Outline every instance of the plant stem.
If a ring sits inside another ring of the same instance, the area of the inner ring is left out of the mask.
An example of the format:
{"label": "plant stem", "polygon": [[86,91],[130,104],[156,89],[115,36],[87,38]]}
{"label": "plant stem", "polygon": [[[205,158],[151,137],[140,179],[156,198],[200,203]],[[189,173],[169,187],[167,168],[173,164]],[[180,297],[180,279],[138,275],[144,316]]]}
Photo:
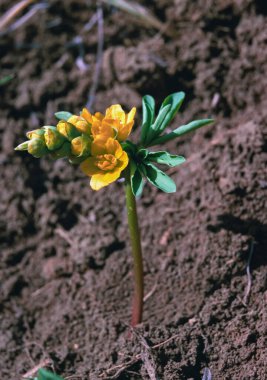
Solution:
{"label": "plant stem", "polygon": [[129,174],[126,177],[126,186],[125,190],[126,194],[126,200],[128,221],[130,237],[131,242],[133,259],[134,267],[134,286],[135,284],[133,303],[131,326],[135,326],[140,323],[141,323],[142,319],[143,303],[144,290],[143,269],[142,252],[140,234],[138,223],[138,220],[135,197],[132,191],[130,181]]}

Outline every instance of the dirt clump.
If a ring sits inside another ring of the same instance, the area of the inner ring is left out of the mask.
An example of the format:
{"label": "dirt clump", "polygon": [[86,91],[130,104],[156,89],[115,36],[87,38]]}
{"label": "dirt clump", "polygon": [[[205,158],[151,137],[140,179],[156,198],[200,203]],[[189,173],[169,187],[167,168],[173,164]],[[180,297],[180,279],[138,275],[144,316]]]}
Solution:
{"label": "dirt clump", "polygon": [[[2,379],[17,379],[44,360],[49,360],[58,374],[83,379],[151,379],[153,375],[165,380],[202,379],[204,368],[209,368],[213,379],[266,380],[267,225],[266,221],[267,97],[267,11],[264,1],[210,0],[141,2],[174,31],[174,37],[144,27],[120,11],[104,7],[104,47],[102,72],[93,108],[102,111],[109,105],[117,102],[127,109],[137,105],[139,113],[133,135],[135,140],[140,132],[141,98],[146,93],[153,95],[158,104],[171,92],[182,90],[186,92],[186,101],[172,125],[203,117],[215,117],[216,124],[167,145],[168,150],[186,156],[187,163],[169,173],[177,184],[178,193],[166,195],[147,185],[138,205],[143,240],[146,293],[152,292],[145,302],[144,321],[129,342],[127,337],[132,291],[131,271],[132,267],[122,184],[118,183],[101,192],[92,192],[86,179],[81,172],[64,161],[37,160],[13,150],[27,130],[54,123],[54,112],[64,109],[77,112],[86,104],[94,76],[97,42],[96,27],[87,33],[83,28],[96,10],[80,0],[63,2],[52,0],[47,7],[17,30],[0,36],[0,54],[1,76],[13,74],[15,78],[0,88],[1,177],[0,229],[1,259],[0,323],[0,374]],[[4,1],[0,8],[3,12],[16,2]],[[251,288],[248,280],[247,269],[251,275]],[[83,58],[83,68],[76,62]]]}

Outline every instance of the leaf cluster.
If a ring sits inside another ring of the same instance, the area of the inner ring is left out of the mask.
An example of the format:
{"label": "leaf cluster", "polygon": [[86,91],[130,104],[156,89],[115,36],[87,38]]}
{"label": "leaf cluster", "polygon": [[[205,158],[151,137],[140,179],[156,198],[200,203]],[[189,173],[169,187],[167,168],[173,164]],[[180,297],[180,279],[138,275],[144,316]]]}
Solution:
{"label": "leaf cluster", "polygon": [[168,133],[164,133],[165,129],[171,122],[180,108],[185,97],[184,92],[178,92],[172,94],[165,98],[156,116],[155,115],[155,101],[153,97],[149,95],[145,95],[142,100],[143,116],[141,131],[140,144],[135,145],[127,141],[124,146],[131,158],[130,163],[130,177],[132,190],[135,196],[139,197],[142,193],[145,181],[146,180],[161,190],[167,193],[172,193],[176,191],[176,186],[174,182],[165,172],[158,168],[155,164],[165,165],[170,167],[174,167],[179,165],[186,161],[184,157],[171,154],[166,151],[160,151],[152,152],[147,149],[153,146],[162,144],[204,126],[212,123],[213,119],[207,119],[197,120],[181,126]]}
{"label": "leaf cluster", "polygon": [[46,369],[41,368],[38,372],[37,377],[31,378],[27,380],[64,380],[63,378],[57,375],[56,374],[46,370]]}

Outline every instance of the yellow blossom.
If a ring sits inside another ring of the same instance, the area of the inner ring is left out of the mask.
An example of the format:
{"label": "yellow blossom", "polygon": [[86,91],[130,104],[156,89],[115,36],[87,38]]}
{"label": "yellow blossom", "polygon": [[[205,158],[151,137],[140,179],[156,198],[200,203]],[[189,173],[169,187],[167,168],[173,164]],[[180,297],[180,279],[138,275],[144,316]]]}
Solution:
{"label": "yellow blossom", "polygon": [[112,125],[117,131],[117,135],[116,137],[118,141],[122,141],[126,140],[130,133],[132,129],[134,123],[134,119],[136,111],[136,109],[134,106],[128,114],[124,112],[120,104],[116,104],[111,106],[106,110],[106,111],[104,119],[106,123]]}
{"label": "yellow blossom", "polygon": [[87,135],[90,135],[91,131],[91,127],[90,124],[81,116],[73,115],[66,121],[71,124],[75,126],[78,131]]}
{"label": "yellow blossom", "polygon": [[122,107],[118,104],[113,105],[106,110],[105,116],[99,112],[93,115],[85,108],[82,111],[81,115],[91,126],[91,132],[94,138],[99,135],[109,137],[113,137],[120,141],[126,140],[130,133],[132,129],[134,122],[134,118],[136,111],[135,107],[127,114],[123,111]]}
{"label": "yellow blossom", "polygon": [[111,137],[115,137],[116,132],[115,131],[112,125],[111,125],[105,121],[104,116],[104,115],[99,112],[95,113],[94,115],[89,112],[85,107],[81,112],[81,116],[91,125],[91,133],[93,137],[94,138],[99,135],[104,136],[107,138]]}
{"label": "yellow blossom", "polygon": [[98,190],[106,186],[115,181],[120,177],[121,173],[126,167],[129,161],[127,153],[123,150],[119,142],[112,138],[107,139],[102,135],[96,137],[92,143],[91,150],[92,157],[87,158],[80,166],[83,172],[87,175],[92,177],[90,183],[93,190]]}
{"label": "yellow blossom", "polygon": [[98,112],[93,115],[85,108],[84,107],[81,113],[81,117],[87,121],[90,125],[92,125],[94,121],[101,121],[104,117],[104,115],[99,112]]}

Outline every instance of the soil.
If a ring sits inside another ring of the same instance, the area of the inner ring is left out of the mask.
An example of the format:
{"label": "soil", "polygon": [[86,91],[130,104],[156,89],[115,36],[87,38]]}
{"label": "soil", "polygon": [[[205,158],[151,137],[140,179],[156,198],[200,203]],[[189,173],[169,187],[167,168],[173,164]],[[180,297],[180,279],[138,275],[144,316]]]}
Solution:
{"label": "soil", "polygon": [[[97,25],[87,32],[84,27],[97,10],[93,3],[80,0],[51,0],[29,20],[14,32],[10,30],[0,36],[0,55],[1,77],[12,74],[15,78],[0,87],[1,176],[0,231],[1,257],[0,327],[0,379],[17,380],[36,366],[45,365],[67,379],[188,379],[267,380],[267,270],[266,167],[267,155],[267,9],[265,0],[168,0],[139,1],[166,25],[163,33],[114,8],[104,7],[104,51],[102,71],[92,109],[103,111],[109,105],[119,102],[127,109],[136,105],[139,112],[133,137],[138,138],[142,96],[147,93],[155,97],[158,105],[171,92],[182,90],[186,92],[186,101],[172,126],[203,117],[214,117],[217,123],[166,145],[166,150],[186,156],[187,163],[169,173],[177,184],[177,194],[167,195],[147,185],[138,205],[144,252],[146,298],[143,323],[128,337],[132,291],[132,260],[128,237],[123,186],[120,182],[98,192],[91,191],[87,180],[79,170],[63,160],[35,159],[24,153],[14,152],[13,148],[23,140],[26,131],[55,121],[53,114],[60,109],[78,112],[87,101],[94,77],[97,45]],[[17,1],[2,0],[0,10],[2,14]],[[248,272],[251,276],[250,290]]]}

